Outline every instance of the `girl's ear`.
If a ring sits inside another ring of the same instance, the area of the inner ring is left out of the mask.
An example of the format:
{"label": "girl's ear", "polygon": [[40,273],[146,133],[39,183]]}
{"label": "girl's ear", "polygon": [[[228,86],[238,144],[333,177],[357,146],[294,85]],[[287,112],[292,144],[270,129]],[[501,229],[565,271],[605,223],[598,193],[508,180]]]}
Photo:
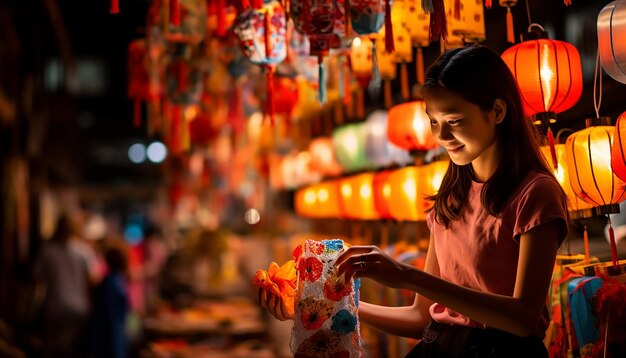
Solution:
{"label": "girl's ear", "polygon": [[492,108],[494,115],[495,113],[495,120],[496,124],[498,124],[502,122],[506,115],[507,109],[506,102],[503,100],[498,98],[494,101],[493,110]]}

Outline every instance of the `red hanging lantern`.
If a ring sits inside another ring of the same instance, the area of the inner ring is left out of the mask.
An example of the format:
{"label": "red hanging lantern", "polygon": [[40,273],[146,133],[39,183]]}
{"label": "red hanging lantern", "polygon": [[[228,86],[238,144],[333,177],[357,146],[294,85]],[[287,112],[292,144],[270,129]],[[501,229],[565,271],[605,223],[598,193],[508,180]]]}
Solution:
{"label": "red hanging lantern", "polygon": [[623,112],[618,118],[615,125],[615,134],[611,149],[611,166],[613,171],[617,177],[625,181],[626,181],[626,112]]}
{"label": "red hanging lantern", "polygon": [[390,109],[388,114],[387,135],[390,142],[404,149],[411,150],[427,150],[434,149],[437,145],[435,138],[432,135],[430,128],[429,119],[425,111],[425,103],[422,101],[414,101],[394,106]]}
{"label": "red hanging lantern", "polygon": [[235,33],[239,40],[243,52],[249,60],[253,63],[264,67],[267,75],[267,94],[266,111],[269,115],[272,126],[274,122],[274,85],[273,74],[275,70],[275,66],[286,58],[287,50],[286,42],[285,11],[281,4],[277,1],[273,1],[263,5],[261,9],[250,8],[241,13],[238,17],[235,24]]}
{"label": "red hanging lantern", "polygon": [[391,170],[377,172],[373,180],[374,205],[378,214],[381,219],[392,219],[390,208],[391,185],[389,182],[389,177],[392,172]]}
{"label": "red hanging lantern", "polygon": [[141,124],[141,109],[142,101],[146,101],[150,99],[150,89],[148,76],[148,72],[146,68],[146,63],[147,49],[145,39],[138,39],[131,42],[128,49],[128,83],[127,92],[128,96],[133,102],[133,125],[138,128]]}
{"label": "red hanging lantern", "polygon": [[529,32],[524,37],[524,41],[508,49],[502,54],[502,58],[513,74],[519,87],[525,112],[529,116],[535,116],[535,124],[543,124],[547,129],[547,136],[551,149],[553,165],[557,167],[554,139],[549,124],[556,121],[556,114],[564,111],[574,106],[581,96],[583,79],[580,55],[574,46],[566,42],[548,39],[547,33],[539,25],[533,24],[529,28]]}

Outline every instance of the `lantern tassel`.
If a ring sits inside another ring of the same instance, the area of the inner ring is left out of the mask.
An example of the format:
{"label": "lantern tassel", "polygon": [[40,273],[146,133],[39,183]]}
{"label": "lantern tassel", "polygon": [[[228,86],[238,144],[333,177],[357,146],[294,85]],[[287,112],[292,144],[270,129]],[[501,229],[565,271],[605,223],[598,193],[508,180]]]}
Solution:
{"label": "lantern tassel", "polygon": [[323,105],[326,101],[326,86],[325,73],[323,65],[323,58],[319,56],[318,61],[318,90],[319,102]]}
{"label": "lantern tassel", "polygon": [[389,80],[385,80],[384,83],[384,104],[386,109],[388,109],[392,107],[392,94],[391,81]]}
{"label": "lantern tassel", "polygon": [[614,232],[611,222],[610,217],[609,217],[608,221],[609,227],[608,231],[609,235],[611,249],[612,263],[614,268],[617,268],[618,264],[619,264],[618,259],[617,250]]}
{"label": "lantern tassel", "polygon": [[461,0],[454,0],[454,8],[453,15],[454,19],[459,20],[460,20],[461,16],[460,14],[461,10]]}
{"label": "lantern tassel", "polygon": [[182,116],[180,132],[181,138],[180,140],[181,144],[181,151],[189,151],[190,147],[190,136],[189,123],[191,123],[187,120],[186,116]]}
{"label": "lantern tassel", "polygon": [[408,71],[406,63],[401,63],[400,73],[401,81],[401,92],[403,100],[408,100],[409,98],[409,90],[408,75]]}
{"label": "lantern tassel", "polygon": [[485,7],[489,9],[491,9],[492,5],[492,0],[486,0],[485,3]]}
{"label": "lantern tassel", "polygon": [[110,8],[109,13],[112,14],[117,14],[120,12],[119,5],[119,0],[111,0],[110,3]]}
{"label": "lantern tassel", "polygon": [[216,31],[218,36],[221,37],[225,36],[226,32],[226,16],[225,12],[226,8],[225,0],[217,0],[217,27]]}
{"label": "lantern tassel", "polygon": [[547,136],[548,141],[551,157],[552,162],[554,170],[558,169],[558,163],[556,151],[554,138],[552,130],[548,127]]}
{"label": "lantern tassel", "polygon": [[273,66],[267,66],[266,68],[267,94],[266,98],[267,102],[266,105],[267,109],[266,109],[270,119],[270,123],[273,128],[275,122],[274,113],[275,115],[274,104],[274,93],[273,70]]}
{"label": "lantern tassel", "polygon": [[391,53],[395,51],[394,37],[393,33],[393,29],[391,15],[391,4],[390,0],[385,0],[385,16],[384,20],[385,24],[385,53]]}
{"label": "lantern tassel", "polygon": [[564,0],[564,4],[567,6],[570,6],[572,4],[571,0]]}
{"label": "lantern tassel", "polygon": [[507,7],[506,21],[507,27],[507,42],[514,44],[515,42],[515,36],[514,29],[512,12],[510,7]]}
{"label": "lantern tassel", "polygon": [[345,92],[343,99],[343,101],[344,105],[349,106],[352,102],[352,90],[349,65],[346,57],[343,62],[342,67],[344,68],[343,75],[343,80],[344,84]]}
{"label": "lantern tassel", "polygon": [[350,12],[350,0],[345,0],[344,3],[345,30],[344,29],[345,34],[345,37],[348,38],[348,39],[352,37],[351,21]]}
{"label": "lantern tassel", "polygon": [[182,118],[181,108],[178,106],[172,106],[172,117],[170,138],[171,150],[175,153],[179,153],[181,149],[181,145],[180,141],[181,137],[180,128],[181,130],[181,116]]}
{"label": "lantern tassel", "polygon": [[588,264],[590,260],[589,249],[589,235],[587,232],[587,225],[585,225],[585,229],[583,232],[583,242],[585,246],[585,263]]}
{"label": "lantern tassel", "polygon": [[133,103],[134,104],[133,109],[133,124],[134,128],[139,128],[141,125],[141,117],[142,113],[141,108],[141,102],[140,100],[136,98]]}
{"label": "lantern tassel", "polygon": [[372,39],[372,50],[371,54],[372,60],[372,77],[369,84],[368,89],[369,93],[372,98],[378,98],[380,91],[380,85],[381,79],[378,64],[376,46],[376,42]]}
{"label": "lantern tassel", "polygon": [[187,89],[187,69],[183,62],[182,61],[178,63],[177,71],[178,89],[179,92],[185,92]]}
{"label": "lantern tassel", "polygon": [[364,107],[364,95],[363,90],[360,86],[356,94],[356,117],[360,119],[364,118],[365,114]]}
{"label": "lantern tassel", "polygon": [[423,84],[425,80],[424,61],[423,55],[423,51],[421,46],[420,46],[418,47],[417,48],[416,63],[417,81],[419,85]]}
{"label": "lantern tassel", "polygon": [[179,0],[170,0],[170,24],[177,27],[180,26],[180,21],[181,21],[180,17],[180,13]]}
{"label": "lantern tassel", "polygon": [[429,14],[433,12],[434,8],[433,5],[432,0],[422,0],[421,5],[424,12]]}
{"label": "lantern tassel", "polygon": [[430,22],[429,37],[431,42],[442,39],[445,40],[447,37],[447,32],[446,17],[444,5],[443,0],[433,0],[433,10],[430,15]]}

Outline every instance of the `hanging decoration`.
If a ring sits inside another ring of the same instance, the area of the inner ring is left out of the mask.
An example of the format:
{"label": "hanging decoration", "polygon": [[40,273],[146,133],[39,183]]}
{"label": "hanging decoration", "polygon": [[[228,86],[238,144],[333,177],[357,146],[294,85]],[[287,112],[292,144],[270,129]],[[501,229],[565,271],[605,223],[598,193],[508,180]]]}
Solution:
{"label": "hanging decoration", "polygon": [[411,163],[412,159],[408,152],[391,143],[388,139],[387,134],[387,111],[378,110],[371,113],[368,117],[365,123],[366,130],[365,145],[365,154],[368,160],[372,162],[377,167],[386,167],[393,164],[404,165]]}
{"label": "hanging decoration", "polygon": [[[428,164],[417,167],[419,172],[418,189],[418,193],[423,199],[427,196],[435,195],[438,191],[444,176],[449,166],[449,160],[439,160]],[[421,200],[422,206],[418,213],[418,220],[422,221],[426,220],[426,212],[433,206],[433,202],[429,200]]]}
{"label": "hanging decoration", "polygon": [[507,42],[514,44],[515,42],[515,34],[514,29],[513,18],[511,8],[517,5],[518,0],[498,0],[501,7],[506,7],[507,11],[506,18],[507,38]]}
{"label": "hanging decoration", "polygon": [[436,148],[437,144],[430,130],[430,121],[425,111],[425,103],[421,100],[396,105],[391,108],[388,113],[387,134],[389,141],[399,147],[408,150],[420,150],[424,151]]}
{"label": "hanging decoration", "polygon": [[373,46],[367,37],[362,36],[360,37],[355,37],[352,42],[350,54],[350,63],[351,71],[356,80],[359,85],[359,90],[357,91],[356,106],[356,114],[357,118],[364,118],[364,98],[363,90],[368,87],[368,85],[371,79],[374,66],[372,55],[373,51]]}
{"label": "hanging decoration", "polygon": [[389,208],[391,216],[395,219],[401,221],[418,221],[421,216],[420,212],[423,205],[422,203],[423,199],[421,195],[418,195],[418,184],[419,172],[417,167],[413,166],[403,168],[393,171],[389,176],[388,181],[390,190],[389,197]]}
{"label": "hanging decoration", "polygon": [[318,137],[310,140],[308,149],[312,156],[311,165],[311,169],[318,172],[323,176],[336,176],[342,173],[342,169],[335,157],[333,146],[332,139],[328,137]]}
{"label": "hanging decoration", "polygon": [[612,78],[619,82],[626,84],[626,24],[623,20],[626,16],[626,1],[622,0],[617,0],[609,3],[601,10],[598,16],[597,23],[598,43],[601,62],[604,69]]}
{"label": "hanging decoration", "polygon": [[[203,40],[206,33],[206,21],[207,11],[206,0],[169,0],[169,4],[169,8],[165,6],[161,8],[165,15],[162,19],[169,17],[169,24],[165,26],[165,38],[172,43],[177,43],[198,44]],[[164,4],[168,3],[168,0],[165,0]]]}
{"label": "hanging decoration", "polygon": [[237,18],[234,31],[239,40],[243,52],[252,63],[262,66],[266,72],[267,99],[266,104],[266,112],[268,113],[272,127],[274,124],[274,100],[273,75],[276,65],[285,59],[287,52],[286,43],[285,13],[281,4],[277,1],[272,1],[263,5],[261,9],[249,8],[240,14]]}
{"label": "hanging decoration", "polygon": [[[571,108],[576,104],[582,94],[582,74],[581,59],[577,49],[572,45],[566,42],[548,39],[548,35],[539,24],[531,24],[523,42],[508,49],[502,54],[502,58],[513,74],[519,87],[525,112],[529,117],[534,116],[536,124],[540,124],[547,128],[547,137],[550,147],[554,149],[554,139],[550,124],[556,121],[556,114]],[[555,169],[558,165],[555,150],[551,149],[552,162]]]}
{"label": "hanging decoration", "polygon": [[389,52],[385,50],[384,43],[381,39],[377,39],[377,48],[381,50],[377,57],[378,71],[383,84],[383,89],[384,107],[387,109],[393,105],[392,82],[397,77],[397,69],[395,52]]}
{"label": "hanging decoration", "polygon": [[[405,3],[398,3],[396,0],[391,10],[391,15],[393,31],[394,49],[394,63],[400,63],[400,86],[402,99],[406,101],[410,98],[410,92],[409,85],[407,64],[413,61],[413,57],[411,37],[406,26],[407,20],[406,18],[407,14],[404,7]],[[386,26],[382,31],[383,37],[386,37]],[[387,52],[385,46],[385,52]]]}
{"label": "hanging decoration", "polygon": [[386,170],[384,171],[380,171],[375,174],[373,181],[374,204],[378,215],[381,219],[392,219],[391,211],[390,207],[391,185],[389,182],[389,177],[392,172],[391,170]]}
{"label": "hanging decoration", "polygon": [[135,39],[129,44],[128,51],[128,83],[127,92],[128,96],[133,102],[133,124],[137,129],[141,124],[142,112],[141,108],[142,102],[151,100],[148,73],[146,66],[147,64],[147,48],[145,39]]}
{"label": "hanging decoration", "polygon": [[374,166],[367,158],[365,154],[365,138],[366,132],[365,123],[357,123],[344,125],[335,129],[332,135],[333,148],[338,162],[346,173],[373,168]]}
{"label": "hanging decoration", "polygon": [[315,218],[336,218],[340,217],[340,198],[338,180],[331,180],[309,186],[296,191],[294,204],[296,213],[301,216]]}
{"label": "hanging decoration", "polygon": [[447,36],[444,42],[444,47],[448,49],[460,47],[468,43],[477,43],[485,40],[486,36],[484,20],[484,10],[482,0],[445,0],[447,31]]}
{"label": "hanging decoration", "polygon": [[419,85],[423,84],[425,75],[424,68],[423,48],[429,46],[430,42],[429,34],[430,20],[430,15],[423,9],[419,0],[397,0],[394,4],[394,10],[397,6],[404,14],[404,24],[409,33],[412,46],[416,48],[416,57],[415,61],[416,65],[416,78]]}
{"label": "hanging decoration", "polygon": [[375,208],[373,190],[373,185],[374,173],[365,173],[340,179],[339,178],[341,214],[342,218],[364,220],[372,220],[380,218]]}
{"label": "hanging decoration", "polygon": [[623,112],[618,118],[615,125],[615,136],[612,144],[611,155],[611,166],[613,171],[617,177],[626,182],[626,112]]}

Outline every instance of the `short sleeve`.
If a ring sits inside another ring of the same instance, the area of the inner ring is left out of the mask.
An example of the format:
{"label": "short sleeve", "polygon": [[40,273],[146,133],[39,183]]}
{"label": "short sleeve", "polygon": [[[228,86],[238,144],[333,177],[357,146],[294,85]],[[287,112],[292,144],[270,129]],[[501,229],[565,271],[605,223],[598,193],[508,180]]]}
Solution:
{"label": "short sleeve", "polygon": [[515,223],[513,231],[515,241],[519,241],[519,236],[538,226],[557,219],[560,227],[558,240],[559,245],[567,235],[568,230],[567,219],[567,202],[558,182],[553,178],[546,176],[540,176],[526,186],[518,196],[515,215]]}
{"label": "short sleeve", "polygon": [[431,211],[427,213],[426,219],[426,223],[428,227],[429,230],[432,231],[432,228],[434,220],[435,214],[435,210],[431,210]]}

